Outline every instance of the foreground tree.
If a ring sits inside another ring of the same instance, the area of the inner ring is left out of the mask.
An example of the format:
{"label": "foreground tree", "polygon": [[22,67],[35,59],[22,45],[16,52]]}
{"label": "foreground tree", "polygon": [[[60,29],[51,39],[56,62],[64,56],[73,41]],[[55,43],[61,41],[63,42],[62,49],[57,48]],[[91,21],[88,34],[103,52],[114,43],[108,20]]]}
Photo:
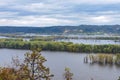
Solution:
{"label": "foreground tree", "polygon": [[67,68],[66,66],[65,71],[65,75],[64,73],[65,80],[74,80],[72,79],[73,73],[70,72],[70,68]]}
{"label": "foreground tree", "polygon": [[120,80],[120,75],[119,78],[118,80]]}
{"label": "foreground tree", "polygon": [[13,62],[15,67],[11,68],[1,68],[0,71],[0,80],[51,80],[51,76],[52,78],[53,76],[54,75],[50,74],[50,69],[46,67],[43,65],[45,61],[47,61],[41,54],[40,52],[42,51],[39,49],[35,50],[32,50],[32,52],[29,52],[25,54],[25,59],[23,63],[19,63],[19,61],[16,57],[16,59],[13,59]]}
{"label": "foreground tree", "polygon": [[0,71],[0,80],[17,80],[18,78],[17,74],[16,76],[16,71],[14,69],[10,68],[1,68]]}
{"label": "foreground tree", "polygon": [[29,52],[25,54],[25,59],[23,64],[21,65],[19,66],[21,66],[20,69],[20,75],[21,73],[22,77],[27,78],[30,80],[42,80],[42,79],[46,80],[50,80],[51,76],[52,78],[53,76],[54,75],[50,74],[50,69],[46,67],[43,65],[45,61],[47,61],[41,54],[40,52],[42,51],[39,49],[35,50],[32,50],[32,53],[29,53]]}

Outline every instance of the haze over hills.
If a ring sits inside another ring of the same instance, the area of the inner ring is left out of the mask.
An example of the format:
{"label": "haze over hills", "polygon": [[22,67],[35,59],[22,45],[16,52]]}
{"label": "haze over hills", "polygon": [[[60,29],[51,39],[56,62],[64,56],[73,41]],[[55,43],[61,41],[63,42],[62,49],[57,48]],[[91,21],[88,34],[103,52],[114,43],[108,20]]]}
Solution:
{"label": "haze over hills", "polygon": [[34,33],[49,34],[72,34],[87,33],[94,33],[98,34],[100,33],[115,34],[120,34],[120,25],[80,25],[78,26],[58,26],[44,27],[28,27],[20,26],[22,27],[14,26],[0,26],[0,33]]}

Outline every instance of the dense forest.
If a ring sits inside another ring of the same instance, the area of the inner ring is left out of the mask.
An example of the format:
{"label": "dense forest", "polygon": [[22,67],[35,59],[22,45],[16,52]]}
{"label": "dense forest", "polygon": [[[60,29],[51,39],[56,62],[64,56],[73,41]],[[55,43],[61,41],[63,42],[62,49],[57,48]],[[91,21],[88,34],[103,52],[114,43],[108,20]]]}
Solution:
{"label": "dense forest", "polygon": [[120,53],[120,45],[112,45],[108,44],[104,45],[95,45],[79,44],[74,44],[71,42],[63,42],[47,41],[24,41],[21,39],[0,39],[0,48],[4,48],[17,49],[28,49],[37,48],[41,48],[42,50],[51,51],[63,51],[72,52],[76,52],[81,53],[79,52],[86,53]]}
{"label": "dense forest", "polygon": [[104,33],[115,34],[120,34],[120,25],[80,25],[78,26],[57,26],[43,27],[27,27],[23,26],[25,27],[21,26],[22,27],[14,26],[0,26],[0,33],[34,33],[49,34],[67,34],[65,33],[71,34],[86,33],[93,33],[100,34]]}

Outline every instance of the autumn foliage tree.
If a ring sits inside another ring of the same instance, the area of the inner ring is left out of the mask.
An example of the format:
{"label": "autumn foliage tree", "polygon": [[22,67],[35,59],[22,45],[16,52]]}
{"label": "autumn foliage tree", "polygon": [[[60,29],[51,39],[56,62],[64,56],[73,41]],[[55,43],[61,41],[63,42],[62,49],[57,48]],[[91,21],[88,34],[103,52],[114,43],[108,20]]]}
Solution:
{"label": "autumn foliage tree", "polygon": [[36,50],[32,50],[32,53],[29,53],[29,52],[25,54],[25,58],[24,62],[21,66],[21,68],[20,68],[22,73],[21,74],[21,75],[26,77],[30,79],[28,80],[39,80],[43,79],[46,80],[50,80],[50,78],[54,75],[50,74],[50,69],[44,66],[43,64],[46,60],[47,61],[40,53],[41,50],[39,49]]}
{"label": "autumn foliage tree", "polygon": [[25,59],[23,63],[19,63],[18,59],[14,59],[13,61],[15,66],[17,67],[13,68],[1,68],[0,71],[0,80],[51,80],[51,76],[52,77],[54,76],[50,73],[50,69],[43,65],[45,61],[47,61],[41,54],[40,52],[42,51],[39,49],[36,50],[32,50],[32,52],[27,52],[25,55]]}

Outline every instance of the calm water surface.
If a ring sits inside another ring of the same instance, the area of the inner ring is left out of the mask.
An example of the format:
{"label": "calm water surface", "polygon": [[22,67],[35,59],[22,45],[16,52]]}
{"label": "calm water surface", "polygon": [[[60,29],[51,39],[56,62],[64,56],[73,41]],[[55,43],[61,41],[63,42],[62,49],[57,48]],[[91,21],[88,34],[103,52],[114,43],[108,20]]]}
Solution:
{"label": "calm water surface", "polygon": [[0,36],[0,39],[8,38],[10,37]]}
{"label": "calm water surface", "polygon": [[57,41],[70,42],[77,43],[81,44],[79,43],[86,44],[92,44],[95,45],[93,44],[97,45],[110,44],[120,44],[120,41],[116,42],[115,40],[102,40],[88,39],[62,39],[61,40],[57,40]]}
{"label": "calm water surface", "polygon": [[[117,42],[114,40],[105,40],[91,39],[62,39],[58,40],[55,40],[61,42],[61,41],[66,42],[70,42],[77,43],[82,44],[80,43],[85,44],[92,44],[95,45],[93,44],[97,45],[110,44],[120,44],[120,40],[117,40]],[[87,36],[89,35],[84,36],[86,35],[82,35],[80,36],[79,34],[79,37],[97,37],[95,36],[100,37],[100,34],[99,36],[95,35]],[[6,38],[10,38],[12,37],[10,37],[0,36],[0,39]],[[23,38],[24,41],[28,41],[31,39],[29,38]],[[40,35],[43,36],[51,36],[49,35]],[[28,35],[23,35],[25,36],[29,35],[33,36],[30,34],[26,34]],[[69,35],[67,36],[71,36],[73,35]],[[76,35],[72,36],[75,37],[75,36]],[[12,39],[16,39],[14,38],[12,38]],[[78,37],[77,34],[76,36]],[[105,36],[104,35],[104,37],[105,37]]]}
{"label": "calm water surface", "polygon": [[[95,64],[97,65],[92,65],[83,63],[83,59],[87,54],[83,53],[85,54],[79,53],[80,54],[75,53],[61,52],[54,52],[48,51],[44,51],[42,52],[41,52],[44,57],[48,60],[45,64],[46,66],[50,67],[51,71],[51,73],[53,73],[55,75],[53,79],[51,80],[64,80],[63,77],[64,69],[65,67],[69,67],[71,68],[71,72],[75,73],[74,74],[73,80],[90,80],[90,78],[94,78],[94,80],[117,80],[120,75],[120,67],[114,66],[105,65],[107,66],[102,66]],[[0,49],[0,62],[1,66],[5,66],[9,64],[11,64],[11,58],[17,56],[18,56],[22,61],[24,57],[24,53],[28,52],[28,50],[23,50],[7,49]]]}

